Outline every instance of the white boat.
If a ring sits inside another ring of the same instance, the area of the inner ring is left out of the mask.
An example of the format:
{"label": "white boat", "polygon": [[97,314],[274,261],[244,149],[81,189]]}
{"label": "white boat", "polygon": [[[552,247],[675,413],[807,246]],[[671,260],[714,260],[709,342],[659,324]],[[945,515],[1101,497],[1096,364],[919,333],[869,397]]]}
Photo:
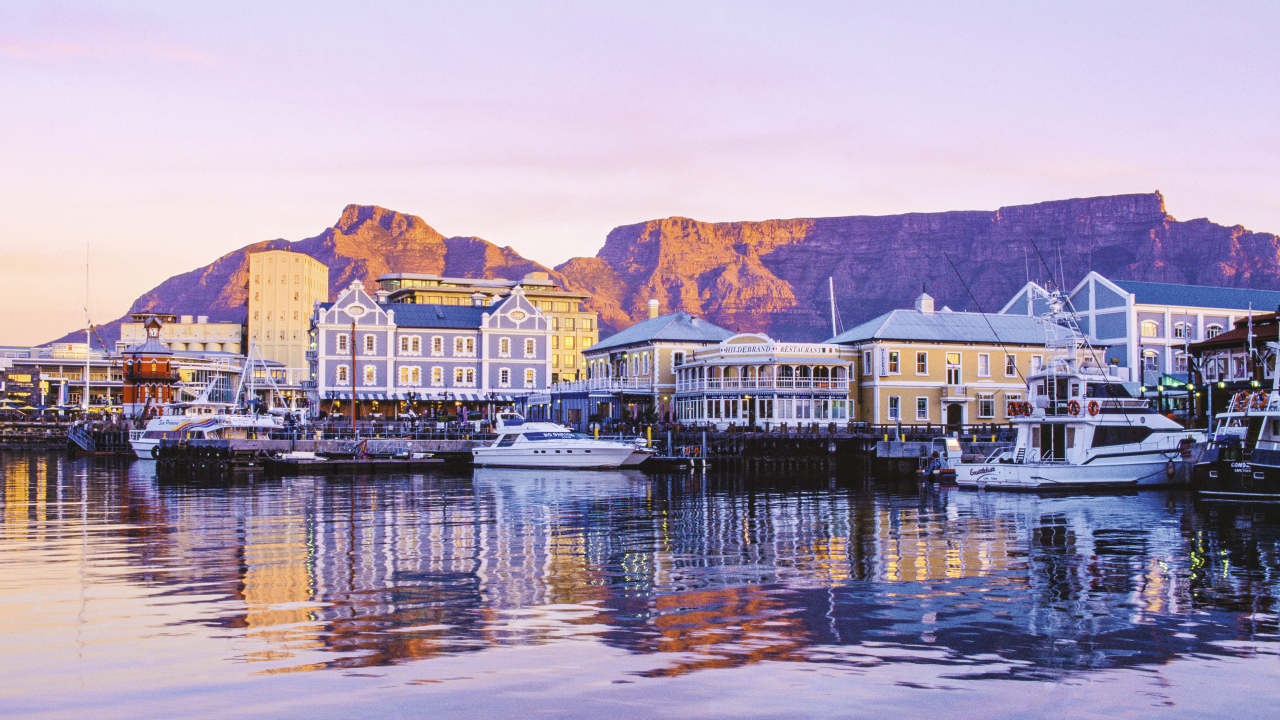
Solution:
{"label": "white boat", "polygon": [[635,443],[597,439],[552,422],[530,421],[515,413],[499,413],[495,427],[496,438],[491,444],[473,449],[473,465],[493,467],[614,468],[622,467],[639,449]]}
{"label": "white boat", "polygon": [[286,426],[281,417],[270,414],[254,414],[230,412],[227,408],[192,403],[172,405],[166,408],[165,414],[151,419],[144,429],[130,431],[130,444],[138,458],[148,459],[157,457],[159,443],[163,439],[242,439],[265,437],[273,430],[283,430]]}
{"label": "white boat", "polygon": [[1194,456],[1204,448],[1205,433],[1185,430],[1180,424],[1152,410],[1146,400],[1133,395],[1124,382],[1098,361],[1063,309],[1061,297],[1056,293],[1050,298],[1052,323],[1044,363],[1028,375],[1028,403],[1016,403],[1016,416],[1011,421],[1018,431],[1013,447],[998,451],[980,462],[953,461],[956,483],[962,487],[1008,490],[1041,490],[1154,486],[1186,483]]}

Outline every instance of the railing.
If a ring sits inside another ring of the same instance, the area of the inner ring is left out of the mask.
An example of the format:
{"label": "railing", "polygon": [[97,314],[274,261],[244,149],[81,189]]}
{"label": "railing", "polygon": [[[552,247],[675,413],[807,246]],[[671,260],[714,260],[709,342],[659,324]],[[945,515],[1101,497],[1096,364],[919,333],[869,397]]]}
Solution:
{"label": "railing", "polygon": [[807,378],[714,378],[691,381],[681,381],[676,383],[676,392],[694,392],[708,390],[747,390],[814,389],[848,392],[849,382],[845,380],[834,380]]}
{"label": "railing", "polygon": [[632,391],[653,392],[656,386],[654,379],[645,377],[629,378],[594,378],[582,380],[566,381],[553,384],[552,392],[568,392],[600,390],[605,391]]}
{"label": "railing", "polygon": [[96,442],[92,436],[85,427],[78,425],[72,425],[68,430],[68,438],[86,452],[96,452]]}

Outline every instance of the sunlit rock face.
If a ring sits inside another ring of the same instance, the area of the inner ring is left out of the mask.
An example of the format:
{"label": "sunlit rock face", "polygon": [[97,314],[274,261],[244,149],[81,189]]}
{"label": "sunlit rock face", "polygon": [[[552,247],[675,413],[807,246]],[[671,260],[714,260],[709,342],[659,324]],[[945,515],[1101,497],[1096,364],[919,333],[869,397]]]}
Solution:
{"label": "sunlit rock face", "polygon": [[[1028,279],[1072,287],[1091,269],[1114,279],[1273,289],[1280,287],[1280,246],[1275,235],[1219,225],[1203,219],[1180,222],[1166,214],[1163,197],[1157,193],[1053,201],[997,210],[715,223],[676,217],[617,227],[594,258],[576,257],[553,270],[476,237],[444,237],[419,218],[375,206],[349,205],[335,224],[314,237],[294,242],[271,240],[241,248],[204,267],[169,279],[137,300],[130,310],[208,315],[213,321],[242,320],[246,314],[248,253],[281,248],[310,255],[329,266],[331,294],[358,278],[371,288],[384,272],[414,272],[466,277],[518,279],[532,271],[548,271],[568,289],[592,294],[588,307],[600,313],[602,337],[647,317],[649,299],[659,299],[661,312],[684,310],[731,329],[765,332],[781,340],[821,340],[831,335],[828,277],[832,278],[840,321],[846,328],[889,310],[908,307],[924,287],[942,309],[998,311]],[[118,320],[99,331],[108,344],[118,337]]]}
{"label": "sunlit rock face", "polygon": [[1153,193],[1055,201],[995,210],[720,223],[705,223],[679,217],[615,228],[594,260],[576,259],[556,268],[571,288],[592,294],[603,323],[618,329],[645,318],[648,298],[659,298],[663,312],[684,309],[731,329],[766,332],[781,339],[822,339],[830,336],[831,324],[828,278],[832,278],[840,318],[845,328],[892,309],[908,307],[922,288],[952,310],[998,311],[1028,279],[1073,287],[1090,269],[1115,279],[1274,289],[1280,285],[1277,236],[1198,220],[1179,222],[1166,213],[1162,195]]}

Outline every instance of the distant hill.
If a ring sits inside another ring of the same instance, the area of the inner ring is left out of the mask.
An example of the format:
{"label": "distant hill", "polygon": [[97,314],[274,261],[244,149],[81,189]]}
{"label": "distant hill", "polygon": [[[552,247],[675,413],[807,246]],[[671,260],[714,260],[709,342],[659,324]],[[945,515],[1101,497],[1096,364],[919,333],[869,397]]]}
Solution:
{"label": "distant hill", "polygon": [[[782,340],[821,340],[831,335],[828,277],[833,279],[840,318],[846,328],[894,308],[907,307],[922,288],[952,309],[997,311],[1029,278],[1043,283],[1056,280],[1070,288],[1091,269],[1115,279],[1268,289],[1280,289],[1280,242],[1276,235],[1215,224],[1205,219],[1180,222],[1168,215],[1160,192],[1054,201],[994,210],[717,223],[673,217],[615,228],[595,258],[574,258],[552,270],[477,237],[443,237],[419,218],[374,206],[347,206],[336,224],[312,238],[296,241],[270,240],[243,247],[202,268],[171,278],[135,301],[130,312],[156,311],[208,316],[213,320],[244,320],[246,310],[248,253],[281,248],[310,255],[329,266],[331,296],[357,278],[370,285],[387,272],[417,272],[466,277],[518,279],[532,271],[547,271],[568,288],[592,295],[588,306],[601,314],[601,337],[647,317],[648,299],[659,299],[663,313],[682,309],[734,330],[766,332]],[[119,319],[99,331],[109,344],[119,337]],[[74,342],[78,330],[62,339]]]}

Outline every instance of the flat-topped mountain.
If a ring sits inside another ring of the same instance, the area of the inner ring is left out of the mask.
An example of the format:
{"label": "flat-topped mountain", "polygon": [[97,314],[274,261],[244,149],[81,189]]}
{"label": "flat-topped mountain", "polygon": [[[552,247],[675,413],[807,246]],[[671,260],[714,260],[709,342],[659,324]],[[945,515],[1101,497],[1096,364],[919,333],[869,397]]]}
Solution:
{"label": "flat-topped mountain", "polygon": [[[674,217],[619,227],[610,232],[595,258],[574,258],[550,271],[566,288],[591,294],[588,306],[600,313],[603,336],[647,317],[648,299],[659,299],[663,313],[682,309],[730,329],[765,332],[779,339],[820,340],[831,336],[828,278],[832,278],[839,315],[845,328],[910,302],[924,288],[942,305],[958,310],[997,311],[1027,280],[1064,282],[1068,289],[1092,269],[1114,279],[1273,289],[1280,287],[1280,239],[1275,235],[1215,224],[1205,219],[1178,222],[1166,212],[1163,197],[1158,192],[1038,203],[995,210],[717,223]],[[207,315],[213,320],[242,320],[246,313],[248,253],[281,248],[310,255],[329,266],[331,294],[357,278],[370,285],[387,272],[416,272],[465,277],[519,279],[529,272],[549,270],[513,251],[474,237],[445,238],[419,218],[374,206],[349,205],[334,226],[304,241],[269,240],[241,248],[202,268],[171,278],[135,301],[131,310]],[[118,337],[118,320],[99,332],[108,343]]]}

